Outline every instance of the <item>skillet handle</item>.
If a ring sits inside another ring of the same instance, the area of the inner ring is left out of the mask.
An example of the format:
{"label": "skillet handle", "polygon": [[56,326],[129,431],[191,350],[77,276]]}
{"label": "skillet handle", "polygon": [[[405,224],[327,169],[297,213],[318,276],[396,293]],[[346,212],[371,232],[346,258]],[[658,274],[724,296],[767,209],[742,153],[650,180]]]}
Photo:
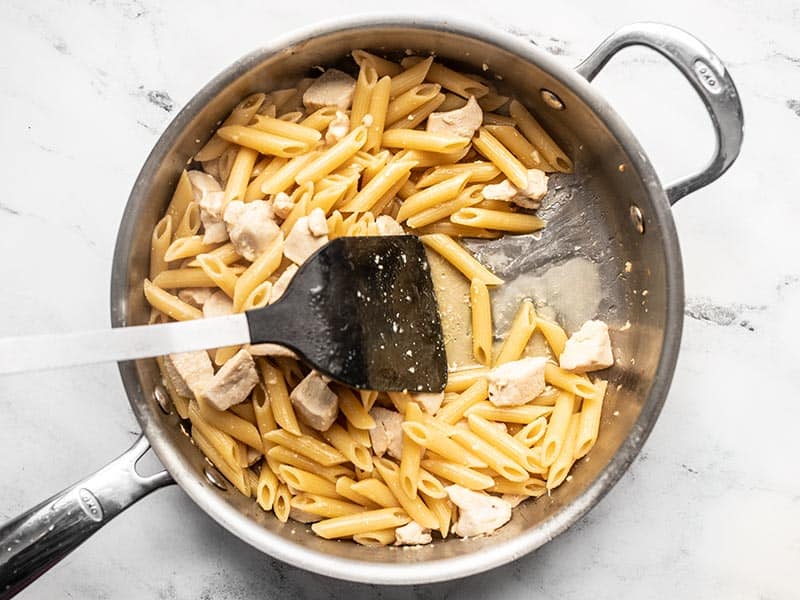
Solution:
{"label": "skillet handle", "polygon": [[144,478],[135,471],[135,464],[149,448],[149,442],[141,435],[130,449],[98,471],[6,523],[0,526],[0,600],[12,597],[43,574],[119,513],[154,490],[174,482],[168,472],[163,471]]}
{"label": "skillet handle", "polygon": [[678,28],[660,23],[636,23],[621,28],[605,40],[582,62],[576,67],[576,71],[591,82],[613,56],[626,47],[636,45],[646,46],[662,54],[686,77],[700,97],[706,108],[713,125],[716,141],[715,151],[709,163],[699,172],[671,183],[665,189],[671,205],[684,196],[711,183],[724,173],[737,158],[742,144],[744,123],[742,105],[734,83],[718,56],[700,40]]}

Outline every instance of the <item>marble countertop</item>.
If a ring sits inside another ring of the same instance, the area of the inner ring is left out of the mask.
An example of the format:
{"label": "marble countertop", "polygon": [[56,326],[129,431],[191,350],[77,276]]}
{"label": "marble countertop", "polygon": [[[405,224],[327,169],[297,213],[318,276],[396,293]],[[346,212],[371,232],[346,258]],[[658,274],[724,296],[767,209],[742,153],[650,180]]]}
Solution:
{"label": "marble countertop", "polygon": [[[746,139],[740,159],[723,179],[681,201],[674,209],[685,264],[687,303],[681,354],[667,403],[644,450],[612,492],[572,529],[538,551],[504,567],[468,579],[427,586],[390,588],[339,582],[289,567],[257,552],[219,527],[174,486],[161,490],[116,519],[19,597],[24,598],[491,598],[797,598],[797,569],[800,564],[800,488],[798,419],[800,264],[797,225],[800,220],[800,3],[784,0],[766,4],[723,0],[658,3],[578,1],[534,11],[533,4],[501,0],[479,7],[450,0],[436,4],[436,11],[473,19],[535,41],[571,67],[618,26],[641,19],[666,22],[688,29],[719,53],[730,69],[745,105]],[[314,1],[299,11],[291,3],[124,0],[37,2],[7,0],[0,4],[0,130],[2,134],[0,216],[0,336],[107,327],[108,285],[116,229],[133,180],[153,144],[179,108],[213,75],[261,42],[315,19],[335,17],[334,4]],[[93,471],[128,447],[138,433],[114,364],[0,379],[0,522]],[[595,82],[633,128],[666,182],[697,169],[710,153],[714,139],[702,106],[675,70],[654,53],[633,49],[622,53]],[[359,0],[347,4],[352,14],[372,10],[376,3]],[[409,0],[402,4],[410,12],[425,13],[431,3]]]}

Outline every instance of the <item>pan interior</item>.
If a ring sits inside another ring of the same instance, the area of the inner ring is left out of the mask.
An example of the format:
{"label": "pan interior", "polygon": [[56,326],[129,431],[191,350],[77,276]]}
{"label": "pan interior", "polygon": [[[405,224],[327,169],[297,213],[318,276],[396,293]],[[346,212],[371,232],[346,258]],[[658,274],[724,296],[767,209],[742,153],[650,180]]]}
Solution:
{"label": "pan interior", "polygon": [[[206,461],[178,426],[177,414],[163,414],[151,397],[159,375],[154,360],[121,365],[132,406],[160,458],[185,490],[210,514],[255,546],[304,567],[345,578],[367,580],[372,576],[319,566],[321,556],[395,567],[486,553],[527,535],[524,551],[537,547],[568,524],[560,514],[600,478],[608,477],[607,468],[622,444],[641,434],[640,414],[662,399],[649,397],[665,341],[668,296],[665,247],[675,242],[666,238],[653,202],[663,202],[663,195],[653,197],[654,176],[643,155],[629,156],[619,140],[575,90],[553,73],[558,69],[531,48],[526,57],[481,39],[456,32],[395,25],[332,31],[273,53],[268,50],[245,58],[198,93],[157,144],[134,187],[121,230],[112,284],[119,290],[112,308],[116,325],[146,324],[148,312],[140,285],[147,271],[150,232],[165,208],[182,168],[236,103],[250,93],[290,86],[303,75],[314,74],[316,65],[339,66],[353,72],[354,65],[347,55],[351,49],[361,48],[397,57],[408,49],[423,53],[434,52],[450,65],[492,79],[500,90],[513,90],[575,161],[575,173],[553,176],[540,214],[549,225],[538,234],[467,243],[507,283],[494,297],[498,331],[502,332],[520,299],[532,296],[543,313],[556,317],[570,330],[596,315],[609,323],[617,365],[611,369],[599,440],[589,457],[574,466],[570,480],[551,494],[517,507],[510,523],[490,537],[440,542],[410,551],[393,548],[365,548],[354,544],[322,540],[298,522],[282,524],[233,489],[219,490],[202,476]],[[542,88],[561,98],[564,110],[553,110],[543,101]],[[632,205],[642,210],[645,232],[640,234],[631,218]]]}

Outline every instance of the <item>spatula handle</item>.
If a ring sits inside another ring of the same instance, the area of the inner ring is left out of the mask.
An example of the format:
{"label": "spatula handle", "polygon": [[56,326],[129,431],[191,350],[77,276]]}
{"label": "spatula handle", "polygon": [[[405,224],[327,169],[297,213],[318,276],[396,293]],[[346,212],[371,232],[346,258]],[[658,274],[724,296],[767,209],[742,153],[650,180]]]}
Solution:
{"label": "spatula handle", "polygon": [[172,323],[129,327],[54,335],[43,335],[0,339],[0,375],[30,371],[104,362],[122,361],[163,355],[173,353],[243,344],[251,342],[246,314],[235,314],[227,316]]}

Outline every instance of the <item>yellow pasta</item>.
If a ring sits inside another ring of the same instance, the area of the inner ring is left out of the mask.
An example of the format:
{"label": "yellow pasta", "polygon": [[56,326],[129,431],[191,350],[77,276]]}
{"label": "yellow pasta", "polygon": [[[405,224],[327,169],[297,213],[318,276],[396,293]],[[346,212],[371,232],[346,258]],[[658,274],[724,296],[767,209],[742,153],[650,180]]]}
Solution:
{"label": "yellow pasta", "polygon": [[234,312],[240,312],[245,301],[250,294],[257,286],[268,278],[278,267],[282,258],[283,242],[283,235],[278,235],[253,263],[244,271],[236,281],[233,298]]}
{"label": "yellow pasta", "polygon": [[156,225],[151,236],[149,277],[152,280],[168,268],[168,263],[165,258],[166,251],[170,244],[172,237],[172,217],[167,213]]}
{"label": "yellow pasta", "polygon": [[417,229],[429,225],[437,221],[448,217],[463,208],[474,205],[482,201],[482,193],[481,186],[475,185],[466,188],[455,198],[419,212],[406,220],[406,226]]}
{"label": "yellow pasta", "polygon": [[[197,402],[191,401],[188,407],[187,415],[192,425],[192,432],[196,431],[202,434],[206,441],[214,447],[221,461],[227,463],[233,470],[238,470],[240,461],[240,451],[235,440],[231,436],[208,423],[201,415]],[[219,463],[215,462],[218,467]]]}
{"label": "yellow pasta", "polygon": [[406,117],[416,109],[428,102],[437,96],[441,88],[438,84],[421,84],[413,87],[390,102],[387,108],[385,122],[387,126],[392,124]]}
{"label": "yellow pasta", "polygon": [[240,467],[230,465],[227,461],[223,460],[216,447],[202,434],[200,430],[193,427],[191,435],[194,442],[198,446],[205,456],[209,458],[216,468],[243,494],[247,496],[250,496],[249,482],[245,476],[243,471]]}
{"label": "yellow pasta", "polygon": [[411,519],[402,509],[392,508],[386,508],[318,521],[310,526],[318,536],[328,539],[343,538],[374,531],[398,527],[408,523]]}
{"label": "yellow pasta", "polygon": [[416,108],[404,118],[399,119],[386,129],[415,129],[433,112],[439,110],[445,99],[445,94],[439,93],[432,98],[420,106]]}
{"label": "yellow pasta", "polygon": [[502,494],[510,494],[523,496],[536,497],[544,495],[547,491],[546,482],[536,477],[532,477],[527,480],[522,482],[512,482],[498,478],[495,483],[488,491]]}
{"label": "yellow pasta", "polygon": [[435,529],[439,522],[427,507],[417,495],[409,495],[402,489],[399,476],[399,467],[394,463],[384,458],[375,458],[375,467],[379,472],[381,477],[407,514],[424,528]]}
{"label": "yellow pasta", "polygon": [[335,423],[327,430],[322,432],[322,436],[327,440],[329,444],[338,450],[354,465],[358,468],[367,471],[372,471],[372,464],[371,455],[368,448],[356,442],[354,438],[342,427]]}
{"label": "yellow pasta", "polygon": [[264,307],[269,303],[272,290],[272,283],[268,281],[264,281],[253,289],[246,299],[242,307],[242,311],[246,311]]}
{"label": "yellow pasta", "polygon": [[170,294],[161,288],[155,285],[148,280],[144,280],[143,289],[145,297],[152,307],[161,312],[176,320],[189,320],[202,318],[202,312],[196,308],[182,301],[176,296]]}
{"label": "yellow pasta", "polygon": [[[463,392],[479,380],[485,378],[488,374],[489,370],[485,367],[477,367],[448,372],[448,380],[445,388],[445,392]],[[438,414],[441,415],[442,411]],[[488,395],[488,387],[487,392]]]}
{"label": "yellow pasta", "polygon": [[400,507],[400,503],[386,484],[378,479],[372,478],[369,478],[358,481],[350,486],[352,490],[377,505],[386,508]]}
{"label": "yellow pasta", "polygon": [[291,506],[296,509],[326,518],[334,518],[349,515],[354,515],[365,511],[366,509],[362,506],[338,499],[315,494],[304,493],[293,497],[291,501]]}
{"label": "yellow pasta", "polygon": [[[241,256],[237,253],[233,244],[229,242],[207,253],[206,254],[220,260],[224,265],[229,266],[241,260]],[[196,258],[187,264],[187,267],[199,267],[200,265]]]}
{"label": "yellow pasta", "polygon": [[451,435],[451,439],[487,463],[488,467],[506,479],[513,481],[522,481],[528,479],[528,474],[525,468],[492,445],[472,432],[457,427]]}
{"label": "yellow pasta", "polygon": [[204,397],[200,396],[198,399],[200,414],[206,422],[236,439],[257,450],[261,451],[263,448],[261,435],[253,424],[243,419],[231,412],[218,410],[207,401]]}
{"label": "yellow pasta", "polygon": [[289,189],[295,182],[295,176],[319,156],[320,152],[309,152],[309,153],[298,156],[289,160],[271,177],[263,182],[261,189],[262,193],[266,195],[276,195]]}
{"label": "yellow pasta", "polygon": [[278,490],[280,484],[276,476],[265,462],[261,465],[260,472],[256,489],[256,500],[260,507],[266,511],[272,510]]}
{"label": "yellow pasta", "polygon": [[325,466],[330,466],[346,462],[347,458],[334,448],[310,436],[304,435],[295,436],[288,432],[283,430],[277,430],[267,433],[265,436],[268,441],[278,444]]}
{"label": "yellow pasta", "polygon": [[421,462],[421,466],[435,475],[471,490],[484,490],[494,485],[494,480],[489,476],[456,462],[440,459],[426,459]]}
{"label": "yellow pasta", "polygon": [[199,254],[208,252],[218,247],[216,244],[203,244],[203,236],[197,235],[187,237],[177,238],[172,242],[165,252],[164,259],[169,262],[185,258],[194,257]]}
{"label": "yellow pasta", "polygon": [[475,434],[488,444],[501,452],[530,473],[542,473],[546,471],[530,453],[529,448],[513,437],[496,428],[495,424],[473,413],[467,416],[469,428]]}
{"label": "yellow pasta", "polygon": [[347,205],[341,207],[341,212],[362,212],[369,211],[381,198],[387,192],[403,177],[408,175],[416,163],[412,161],[402,160],[397,160],[390,163],[364,187],[354,197]]}
{"label": "yellow pasta", "polygon": [[211,281],[231,298],[234,298],[234,292],[238,277],[233,270],[228,267],[216,256],[209,254],[201,254],[197,256],[197,260],[203,272],[208,276]]}
{"label": "yellow pasta", "polygon": [[351,502],[369,509],[379,508],[381,505],[374,502],[367,497],[353,489],[353,486],[357,484],[358,482],[349,477],[341,476],[336,479],[335,484],[337,493]]}
{"label": "yellow pasta", "polygon": [[280,484],[273,505],[273,511],[277,519],[281,522],[286,523],[288,520],[291,509],[291,500],[292,496],[288,488],[285,484]]}
{"label": "yellow pasta", "polygon": [[474,414],[488,420],[506,423],[512,423],[527,424],[542,416],[550,415],[554,408],[550,406],[541,406],[529,403],[521,406],[501,407],[494,406],[491,402],[483,401],[474,405],[466,411],[466,415]]}
{"label": "yellow pasta", "polygon": [[483,281],[479,279],[472,279],[470,287],[470,298],[473,350],[473,355],[478,362],[488,366],[492,364],[492,348],[493,334],[491,304],[488,289]]}
{"label": "yellow pasta", "polygon": [[316,494],[332,498],[337,496],[335,488],[335,484],[313,473],[294,467],[286,465],[280,465],[279,472],[284,481],[290,488],[309,493]]}
{"label": "yellow pasta", "polygon": [[599,389],[598,397],[592,398],[584,398],[579,416],[576,435],[574,458],[579,459],[586,455],[594,445],[598,436],[603,399],[606,391],[607,381],[595,382],[595,386]]}
{"label": "yellow pasta", "polygon": [[[422,447],[404,433],[399,473],[400,485],[403,490],[408,496],[412,497],[416,495],[420,476],[420,462],[424,451]],[[408,402],[405,408],[404,415],[406,422],[418,420],[421,416],[421,408],[414,402]]]}
{"label": "yellow pasta", "polygon": [[480,279],[488,286],[500,285],[504,282],[494,275],[459,244],[445,234],[429,234],[420,236],[420,240],[427,246],[439,254],[469,279]]}
{"label": "yellow pasta", "polygon": [[518,432],[514,436],[515,438],[529,448],[536,444],[545,434],[547,427],[547,420],[544,416],[540,416],[526,425]]}
{"label": "yellow pasta", "polygon": [[471,227],[493,229],[511,233],[531,233],[543,228],[546,224],[543,220],[534,215],[473,207],[464,207],[450,216],[450,220],[454,223]]}
{"label": "yellow pasta", "polygon": [[365,65],[370,66],[376,70],[380,76],[388,75],[394,76],[402,72],[403,68],[398,64],[385,59],[363,50],[353,50],[351,54],[357,65],[363,69]]}
{"label": "yellow pasta", "polygon": [[324,466],[317,462],[284,446],[279,445],[275,445],[268,450],[266,454],[268,462],[276,466],[274,472],[278,473],[280,465],[287,465],[311,472],[335,484],[341,477],[354,477],[354,471],[341,464],[328,466]]}
{"label": "yellow pasta", "polygon": [[171,217],[173,226],[177,227],[177,225],[184,214],[189,204],[194,200],[191,182],[188,175],[187,171],[183,170],[180,175],[176,187],[166,211],[166,216]]}
{"label": "yellow pasta", "polygon": [[419,191],[403,201],[397,216],[397,220],[401,222],[427,209],[430,209],[442,203],[457,197],[463,190],[468,178],[468,174],[462,174]]}
{"label": "yellow pasta", "polygon": [[443,154],[454,153],[464,149],[469,142],[469,138],[461,137],[449,134],[437,133],[412,129],[397,129],[387,129],[383,134],[382,139],[383,145],[390,148],[398,148]]}
{"label": "yellow pasta", "polygon": [[516,122],[523,135],[537,148],[548,163],[560,171],[567,172],[573,172],[573,162],[561,149],[524,106],[516,100],[512,100],[509,106],[510,115]]}
{"label": "yellow pasta", "polygon": [[228,126],[219,129],[217,133],[220,137],[230,142],[256,151],[262,154],[285,157],[295,157],[310,150],[310,144],[268,133],[252,127],[240,126]]}
{"label": "yellow pasta", "polygon": [[387,529],[357,533],[352,536],[352,540],[357,544],[372,547],[386,546],[392,544],[395,540],[395,527]]}
{"label": "yellow pasta", "polygon": [[427,73],[426,81],[440,84],[442,88],[446,89],[465,98],[473,96],[477,99],[481,98],[489,93],[489,88],[485,85],[463,74],[437,63],[432,63]]}
{"label": "yellow pasta", "polygon": [[367,140],[367,129],[362,125],[356,127],[344,137],[312,160],[299,171],[295,177],[295,181],[300,184],[321,179],[342,165],[364,146]]}
{"label": "yellow pasta", "polygon": [[558,456],[564,443],[569,425],[573,412],[575,401],[575,396],[571,393],[562,391],[558,396],[556,403],[552,411],[544,438],[542,454],[542,464],[546,466],[550,466]]}
{"label": "yellow pasta", "polygon": [[464,173],[468,175],[468,183],[483,182],[487,182],[499,176],[501,172],[495,165],[490,162],[482,161],[474,161],[472,162],[438,166],[426,171],[416,184],[420,188],[428,187],[437,183]]}
{"label": "yellow pasta", "polygon": [[417,63],[407,68],[403,71],[393,76],[391,82],[390,97],[395,98],[414,87],[420,84],[424,81],[433,62],[433,57],[428,57],[427,59],[421,60]]}
{"label": "yellow pasta", "polygon": [[[452,425],[458,422],[463,416],[467,410],[488,398],[488,380],[484,377],[480,376],[455,399],[438,410],[436,417],[437,420]],[[449,376],[452,378],[453,374]]]}
{"label": "yellow pasta", "polygon": [[438,499],[443,499],[448,497],[443,484],[432,474],[422,468],[419,468],[418,473],[418,479],[417,486],[420,496]]}
{"label": "yellow pasta", "polygon": [[562,328],[555,323],[537,316],[537,328],[544,336],[555,358],[558,359],[562,353],[566,344],[568,337]]}
{"label": "yellow pasta", "polygon": [[473,143],[476,149],[489,160],[518,188],[523,189],[527,188],[527,170],[523,164],[484,127],[479,130],[479,135],[473,138]]}
{"label": "yellow pasta", "polygon": [[257,362],[269,401],[272,414],[277,424],[290,433],[299,436],[301,432],[289,396],[284,375],[282,371],[274,366],[268,360],[260,359]]}
{"label": "yellow pasta", "polygon": [[[266,95],[262,93],[257,93],[249,96],[240,102],[223,122],[221,126],[241,125],[245,125],[250,122],[253,117],[260,108],[266,99]],[[200,161],[207,161],[219,158],[223,154],[230,144],[215,133],[202,149],[195,156],[195,160]]]}
{"label": "yellow pasta", "polygon": [[371,96],[378,81],[379,76],[374,65],[367,63],[361,65],[354,92],[350,115],[351,132],[353,128],[363,124],[364,118],[369,112]]}
{"label": "yellow pasta", "polygon": [[515,156],[516,156],[525,167],[529,169],[536,168],[550,173],[554,170],[541,156],[539,152],[514,126],[506,125],[485,125],[486,129]]}
{"label": "yellow pasta", "polygon": [[[419,150],[403,150],[397,153],[396,157],[408,160],[412,160],[416,162],[416,168],[423,168],[442,165],[450,165],[456,163],[465,157],[470,151],[470,146],[467,145],[462,148],[453,152],[449,152],[445,153]],[[417,190],[413,189],[414,194]]]}
{"label": "yellow pasta", "polygon": [[374,419],[370,416],[368,411],[371,405],[367,408],[361,400],[357,399],[352,391],[340,386],[337,390],[339,401],[339,408],[350,424],[359,429],[364,430],[371,429],[376,426]]}
{"label": "yellow pasta", "polygon": [[380,148],[384,129],[389,102],[389,94],[391,86],[391,78],[387,76],[383,76],[374,87],[370,99],[368,113],[371,117],[371,122],[368,126],[367,133],[367,140],[363,148],[367,151]]}
{"label": "yellow pasta", "polygon": [[517,360],[522,356],[527,345],[536,327],[537,318],[533,303],[529,300],[525,300],[520,305],[515,316],[505,340],[495,362],[496,366]]}
{"label": "yellow pasta", "polygon": [[190,202],[187,207],[176,228],[174,234],[174,239],[189,237],[195,235],[199,230],[201,226],[200,211],[199,205],[194,202]]}
{"label": "yellow pasta", "polygon": [[572,414],[565,435],[562,447],[558,455],[550,466],[546,483],[547,490],[551,490],[559,486],[565,481],[570,470],[575,461],[575,449],[576,437],[579,424],[579,416],[576,414]]}
{"label": "yellow pasta", "polygon": [[232,201],[245,199],[247,188],[255,161],[258,156],[257,149],[252,149],[248,147],[243,147],[238,150],[235,158],[225,187],[224,204],[225,205]]}
{"label": "yellow pasta", "polygon": [[549,384],[572,393],[583,398],[601,398],[600,392],[585,376],[581,376],[564,370],[552,363],[548,362],[545,367],[545,381]]}
{"label": "yellow pasta", "polygon": [[407,421],[402,424],[404,434],[416,443],[437,454],[447,460],[464,464],[470,467],[485,467],[487,463],[447,437],[456,430],[449,428],[442,428],[441,425],[447,425],[434,420],[424,419],[419,422],[413,422]]}
{"label": "yellow pasta", "polygon": [[453,507],[449,500],[444,498],[432,498],[423,494],[422,498],[425,504],[436,519],[438,523],[438,530],[444,539],[446,538],[449,532],[451,521],[453,517]]}
{"label": "yellow pasta", "polygon": [[322,136],[320,132],[316,129],[308,126],[260,115],[255,117],[255,121],[252,126],[253,128],[285,138],[298,141],[306,144],[311,147],[321,140]]}

